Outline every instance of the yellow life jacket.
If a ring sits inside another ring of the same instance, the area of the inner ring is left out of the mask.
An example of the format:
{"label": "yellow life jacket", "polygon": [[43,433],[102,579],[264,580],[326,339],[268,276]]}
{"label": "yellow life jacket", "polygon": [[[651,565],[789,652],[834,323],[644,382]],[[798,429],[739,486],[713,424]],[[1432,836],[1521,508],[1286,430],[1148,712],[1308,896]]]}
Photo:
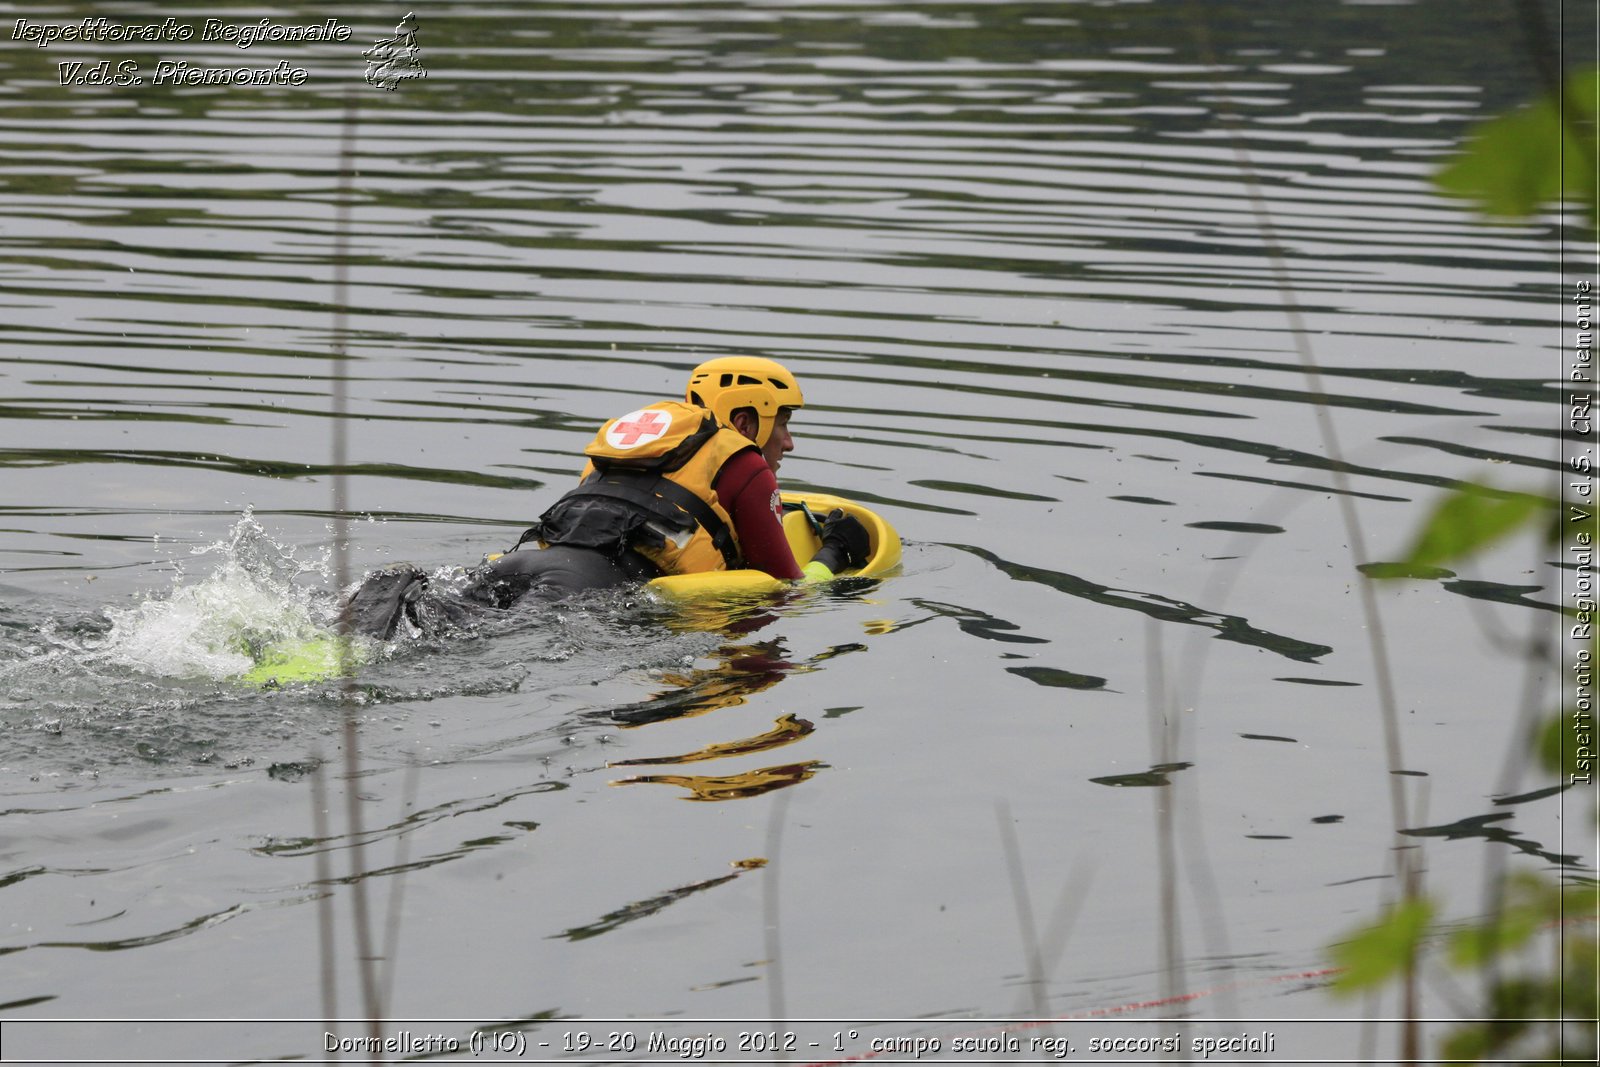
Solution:
{"label": "yellow life jacket", "polygon": [[724,465],[735,455],[756,445],[734,429],[719,425],[708,410],[678,400],[653,404],[604,423],[584,452],[589,458],[580,484],[557,501],[522,538],[538,540],[541,545],[559,544],[598,549],[615,559],[631,549],[666,575],[742,568],[743,562],[731,517],[718,500],[713,484]]}

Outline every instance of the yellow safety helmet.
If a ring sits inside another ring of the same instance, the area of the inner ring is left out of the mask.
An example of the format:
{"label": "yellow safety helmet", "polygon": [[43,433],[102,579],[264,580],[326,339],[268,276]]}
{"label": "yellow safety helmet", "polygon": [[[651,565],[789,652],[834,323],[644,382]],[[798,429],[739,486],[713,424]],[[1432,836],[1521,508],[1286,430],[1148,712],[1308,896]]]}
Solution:
{"label": "yellow safety helmet", "polygon": [[803,407],[804,400],[798,383],[793,374],[780,364],[769,359],[747,356],[732,356],[713,359],[698,366],[691,373],[686,391],[687,402],[710,410],[720,424],[732,427],[731,418],[734,412],[743,408],[754,408],[758,417],[757,447],[764,448],[770,438],[780,409]]}

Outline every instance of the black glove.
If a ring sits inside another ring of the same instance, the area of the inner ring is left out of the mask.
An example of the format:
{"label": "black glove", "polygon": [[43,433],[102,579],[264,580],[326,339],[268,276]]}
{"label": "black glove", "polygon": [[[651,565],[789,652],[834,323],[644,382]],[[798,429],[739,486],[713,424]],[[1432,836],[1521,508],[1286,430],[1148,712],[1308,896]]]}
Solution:
{"label": "black glove", "polygon": [[368,575],[352,598],[347,608],[352,632],[383,641],[392,640],[402,618],[407,618],[415,624],[416,603],[429,586],[427,574],[411,564],[400,563],[389,565]]}
{"label": "black glove", "polygon": [[835,573],[859,568],[865,564],[871,553],[870,535],[859,520],[840,509],[834,509],[822,520],[821,527],[822,546],[813,559],[822,563]]}

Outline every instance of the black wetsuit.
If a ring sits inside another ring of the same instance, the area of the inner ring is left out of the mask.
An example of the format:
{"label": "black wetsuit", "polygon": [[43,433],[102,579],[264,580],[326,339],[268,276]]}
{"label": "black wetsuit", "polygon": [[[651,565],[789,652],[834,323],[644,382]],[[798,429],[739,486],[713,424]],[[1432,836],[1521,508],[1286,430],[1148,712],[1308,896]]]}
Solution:
{"label": "black wetsuit", "polygon": [[459,625],[482,613],[484,609],[503,609],[531,594],[553,601],[575,593],[647,580],[661,573],[636,553],[626,552],[614,560],[598,550],[561,545],[539,548],[529,544],[486,563],[470,572],[466,584],[458,589],[434,589],[426,573],[411,564],[392,565],[369,574],[350,602],[352,631],[379,640],[392,639],[402,619],[425,633]]}

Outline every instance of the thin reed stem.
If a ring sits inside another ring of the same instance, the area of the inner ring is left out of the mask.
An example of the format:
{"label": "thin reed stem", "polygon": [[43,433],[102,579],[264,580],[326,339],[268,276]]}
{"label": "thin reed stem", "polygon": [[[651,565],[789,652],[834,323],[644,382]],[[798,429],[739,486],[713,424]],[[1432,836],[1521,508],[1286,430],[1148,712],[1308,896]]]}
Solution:
{"label": "thin reed stem", "polygon": [[[1168,784],[1150,790],[1154,805],[1160,921],[1161,996],[1166,1003],[1177,1005],[1182,985],[1183,958],[1176,863],[1176,841],[1174,815],[1178,785],[1169,780]],[[1148,704],[1154,764],[1171,765],[1176,759],[1178,725],[1169,707],[1165,667],[1159,624],[1150,618],[1146,623],[1146,639]]]}
{"label": "thin reed stem", "polygon": [[[1342,524],[1355,566],[1371,560],[1362,524],[1356,511],[1343,452],[1302,311],[1294,291],[1293,282],[1258,177],[1235,120],[1219,111],[1216,118],[1227,134],[1288,324],[1292,342],[1311,398],[1316,425],[1329,465]],[[1363,575],[1357,584],[1377,690],[1388,775],[1388,785],[1394,841],[1393,857],[1404,900],[1421,893],[1421,872],[1401,837],[1409,822],[1405,789],[1399,773],[1404,767],[1397,700],[1385,632],[1372,578]],[[1408,950],[1402,988],[1401,1062],[1414,1065],[1420,1056],[1414,948]],[[1185,10],[1203,60],[1215,85],[1219,64],[1203,19],[1199,16],[1193,0]]]}
{"label": "thin reed stem", "polygon": [[1009,805],[1002,799],[996,801],[995,812],[1007,866],[1025,958],[1034,1020],[1042,1020],[1048,1017],[1044,985],[1045,981],[1040,939],[1037,935],[1032,906]]}
{"label": "thin reed stem", "polygon": [[1049,977],[1057,971],[1070,941],[1072,931],[1085,903],[1093,875],[1092,867],[1080,873],[1075,864],[1071,875],[1045,925],[1040,944],[1040,955],[1043,973]]}
{"label": "thin reed stem", "polygon": [[[783,963],[781,955],[780,902],[778,877],[781,867],[779,860],[788,805],[791,800],[786,790],[775,797],[769,818],[766,840],[767,867],[763,884],[764,951],[769,975],[768,992],[770,1020],[775,1026],[787,1018]],[[785,1060],[788,1056],[780,1044],[775,1053],[777,1060]]]}
{"label": "thin reed stem", "polygon": [[314,878],[318,893],[317,903],[319,960],[319,978],[323,1021],[330,1028],[336,1027],[337,1011],[336,960],[334,944],[335,933],[331,866],[327,849],[329,837],[326,778],[321,752],[319,747],[311,753],[312,767],[311,774],[312,832],[314,843]]}
{"label": "thin reed stem", "polygon": [[[410,834],[402,832],[396,835],[394,867],[394,874],[389,880],[389,895],[382,954],[385,964],[381,1004],[392,1005],[405,884],[410,848]],[[420,781],[421,767],[414,763],[407,768],[399,817],[399,821],[403,823],[409,810],[413,806]]]}
{"label": "thin reed stem", "polygon": [[[346,471],[348,460],[348,423],[347,324],[349,235],[358,111],[353,94],[346,92],[341,127],[333,261],[332,455],[335,582],[340,596],[348,583],[348,493]],[[352,904],[359,978],[370,1037],[381,1042],[381,1010],[366,886],[361,805],[359,742],[351,651],[352,627],[350,604],[346,600],[338,617],[338,652],[341,686],[347,831],[350,842]]]}
{"label": "thin reed stem", "polygon": [[[1346,463],[1306,324],[1293,288],[1293,283],[1253,164],[1235,123],[1219,112],[1217,119],[1228,134],[1230,145],[1243,180],[1252,212],[1288,323],[1292,342],[1311,397],[1315,419],[1335,489],[1341,519],[1353,561],[1359,565],[1370,560],[1365,534],[1354,505]],[[1385,750],[1390,773],[1389,790],[1393,827],[1397,837],[1409,824],[1404,788],[1395,772],[1404,769],[1396,695],[1386,639],[1372,580],[1364,577],[1358,584],[1379,699]],[[1204,61],[1214,78],[1218,63],[1203,21],[1194,17],[1191,0],[1190,22]]]}

